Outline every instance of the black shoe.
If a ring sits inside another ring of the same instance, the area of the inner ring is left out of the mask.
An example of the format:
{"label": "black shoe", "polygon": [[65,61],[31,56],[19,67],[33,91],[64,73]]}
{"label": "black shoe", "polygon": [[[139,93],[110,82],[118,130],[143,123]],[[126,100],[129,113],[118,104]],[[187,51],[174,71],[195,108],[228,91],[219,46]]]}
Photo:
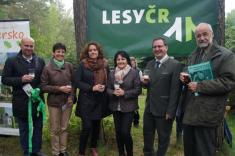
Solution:
{"label": "black shoe", "polygon": [[60,153],[59,156],[69,156],[68,152],[62,152],[64,153]]}
{"label": "black shoe", "polygon": [[133,126],[137,128],[138,126],[139,128],[139,121],[135,121],[134,119],[133,124]]}
{"label": "black shoe", "polygon": [[45,154],[41,152],[36,152],[38,153],[32,153],[32,156],[47,156]]}

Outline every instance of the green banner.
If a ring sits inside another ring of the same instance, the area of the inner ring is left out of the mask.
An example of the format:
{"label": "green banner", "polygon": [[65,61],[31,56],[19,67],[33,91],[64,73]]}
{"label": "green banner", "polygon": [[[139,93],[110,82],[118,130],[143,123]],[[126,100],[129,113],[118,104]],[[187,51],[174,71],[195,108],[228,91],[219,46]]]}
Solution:
{"label": "green banner", "polygon": [[197,24],[202,22],[206,22],[211,24],[214,30],[217,30],[218,6],[218,0],[87,0],[87,37],[89,41],[96,41],[101,44],[107,57],[113,57],[117,50],[126,50],[130,55],[140,57],[152,56],[152,52],[151,48],[153,39],[160,36],[165,37],[169,45],[169,50],[168,52],[170,56],[185,56],[192,52],[195,47],[194,29]]}

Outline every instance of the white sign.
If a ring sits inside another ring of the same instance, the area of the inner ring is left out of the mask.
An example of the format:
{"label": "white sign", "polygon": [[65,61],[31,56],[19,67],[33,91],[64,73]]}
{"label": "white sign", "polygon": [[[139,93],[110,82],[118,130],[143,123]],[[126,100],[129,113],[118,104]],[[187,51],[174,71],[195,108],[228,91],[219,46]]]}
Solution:
{"label": "white sign", "polygon": [[0,103],[0,134],[9,135],[14,135],[19,136],[18,122],[17,122],[13,116],[12,111],[12,104],[10,103]]}
{"label": "white sign", "polygon": [[[17,54],[18,53],[20,49],[19,44],[22,38],[31,36],[30,35],[29,21],[27,20],[11,21],[5,21],[7,20],[1,21],[0,19],[0,73],[1,73],[7,58]],[[12,109],[11,98],[12,100],[12,91],[11,87],[7,86],[1,84],[1,74],[0,77],[0,134],[9,135],[19,135],[18,125],[17,122],[13,116]]]}
{"label": "white sign", "polygon": [[6,58],[19,52],[19,45],[20,41],[23,37],[30,36],[29,21],[0,21],[0,64],[2,64],[5,62]]}

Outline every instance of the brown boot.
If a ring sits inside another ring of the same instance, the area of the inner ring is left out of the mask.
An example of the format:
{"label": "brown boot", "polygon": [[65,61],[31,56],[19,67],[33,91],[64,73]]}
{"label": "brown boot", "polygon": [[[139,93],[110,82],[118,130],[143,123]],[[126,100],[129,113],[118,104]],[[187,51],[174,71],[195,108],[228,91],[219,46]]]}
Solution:
{"label": "brown boot", "polygon": [[91,148],[92,156],[99,156],[96,148]]}

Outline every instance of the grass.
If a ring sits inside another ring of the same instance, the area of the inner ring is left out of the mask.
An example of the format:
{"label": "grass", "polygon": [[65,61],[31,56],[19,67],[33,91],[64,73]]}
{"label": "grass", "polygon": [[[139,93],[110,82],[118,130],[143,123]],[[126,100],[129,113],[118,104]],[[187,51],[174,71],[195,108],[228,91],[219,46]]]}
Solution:
{"label": "grass", "polygon": [[[99,145],[98,149],[101,156],[118,156],[116,145],[114,127],[113,120],[111,116],[103,119],[104,133],[105,142],[103,138],[99,141]],[[68,150],[71,156],[78,156],[79,139],[79,135],[81,128],[80,119],[74,116],[74,112],[70,120],[69,135]],[[21,151],[18,137],[8,136],[0,136],[0,156],[23,156]],[[140,108],[139,112],[141,116],[140,120],[140,124],[138,128],[134,127],[132,129],[132,133],[134,145],[134,156],[143,156],[143,132],[142,134],[143,129],[142,114],[143,116],[145,96],[141,95],[139,99]],[[171,140],[170,145],[168,149],[167,156],[183,156],[183,147],[181,143],[177,143],[176,139],[175,128],[175,123],[172,130]],[[44,125],[43,134],[43,144],[42,151],[49,156],[51,153],[50,138],[48,126],[48,122]],[[225,142],[217,156],[235,156],[235,147],[229,147],[227,143]],[[229,114],[228,119],[228,125],[234,136],[235,134],[235,110]],[[90,155],[89,148],[87,151],[87,155]],[[235,136],[232,141],[235,142]]]}

